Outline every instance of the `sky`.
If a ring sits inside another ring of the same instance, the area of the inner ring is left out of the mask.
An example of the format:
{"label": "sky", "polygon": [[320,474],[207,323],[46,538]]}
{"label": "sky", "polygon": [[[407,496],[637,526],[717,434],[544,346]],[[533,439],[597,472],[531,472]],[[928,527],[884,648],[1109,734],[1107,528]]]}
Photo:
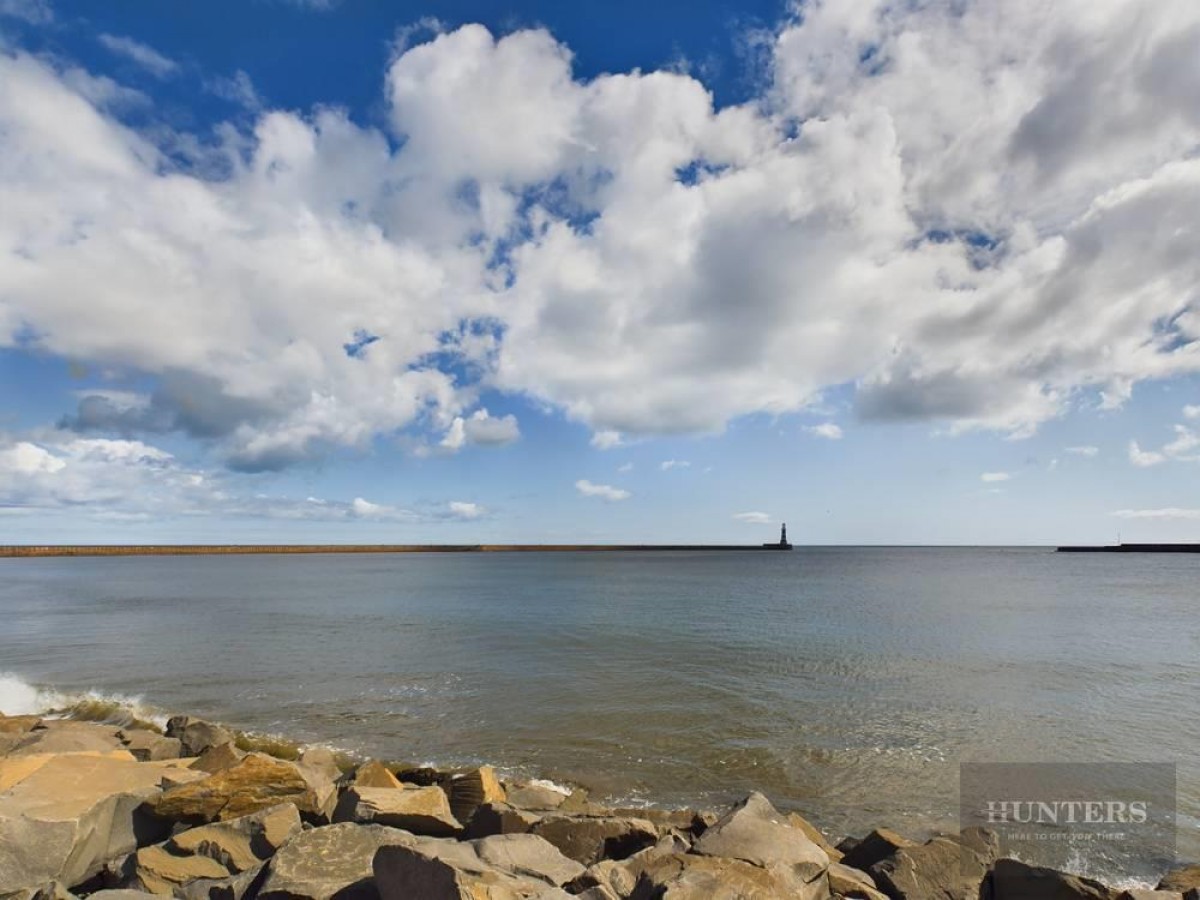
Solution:
{"label": "sky", "polygon": [[784,521],[795,544],[1044,544],[1200,538],[1200,5],[1191,0],[998,0],[663,2],[216,0],[202,4],[0,0],[0,543],[242,542],[771,541]]}

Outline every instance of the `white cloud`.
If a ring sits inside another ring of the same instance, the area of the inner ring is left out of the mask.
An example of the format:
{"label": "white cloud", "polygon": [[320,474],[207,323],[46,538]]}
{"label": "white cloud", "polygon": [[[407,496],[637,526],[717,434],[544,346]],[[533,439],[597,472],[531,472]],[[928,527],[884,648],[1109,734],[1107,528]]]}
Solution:
{"label": "white cloud", "polygon": [[498,446],[510,443],[518,439],[520,435],[517,419],[512,414],[501,417],[492,417],[486,409],[478,409],[469,417],[455,417],[440,443],[441,447],[453,451],[460,449],[467,444],[472,444]]}
{"label": "white cloud", "polygon": [[1135,466],[1144,468],[1158,465],[1166,462],[1167,458],[1163,453],[1155,451],[1143,451],[1140,447],[1137,441],[1131,441],[1129,448],[1129,458],[1131,463]]}
{"label": "white cloud", "polygon": [[1200,520],[1200,509],[1184,508],[1155,508],[1151,509],[1126,509],[1115,511],[1112,515],[1120,518],[1131,519],[1185,520]]}
{"label": "white cloud", "polygon": [[985,483],[997,483],[1009,481],[1012,477],[1010,473],[1006,472],[986,472],[981,474],[980,479]]}
{"label": "white cloud", "polygon": [[47,0],[0,0],[0,16],[10,17],[20,19],[32,24],[46,24],[54,20],[53,9]]}
{"label": "white cloud", "polygon": [[1151,17],[1139,1],[977,0],[969,5],[965,4],[809,4],[768,43],[771,90],[745,104],[716,111],[705,85],[680,72],[630,72],[576,80],[569,49],[540,29],[496,37],[470,25],[402,51],[384,74],[386,135],[334,109],[261,112],[248,132],[229,122],[203,136],[174,131],[148,114],[144,131],[125,126],[78,77],[24,52],[0,56],[0,343],[133,373],[153,383],[147,416],[105,411],[112,431],[126,437],[177,430],[213,443],[234,468],[270,469],[390,435],[436,444],[462,419],[463,441],[482,390],[518,393],[587,425],[596,436],[717,432],[738,415],[806,410],[832,385],[854,385],[856,414],[872,420],[946,420],[953,430],[991,427],[1019,437],[1098,392],[1110,406],[1124,402],[1138,382],[1200,372],[1194,211],[1200,206],[1200,71],[1194,64],[1200,9],[1192,0],[1159,0]]}
{"label": "white cloud", "polygon": [[669,459],[661,462],[660,465],[660,470],[665,472],[674,469],[690,468],[691,464],[690,461],[684,460]]}
{"label": "white cloud", "polygon": [[626,462],[617,468],[618,473],[625,474],[633,470],[634,468],[634,463],[630,462]]}
{"label": "white cloud", "polygon": [[1065,448],[1065,452],[1074,455],[1092,458],[1096,457],[1099,453],[1099,448],[1095,446],[1071,446]]}
{"label": "white cloud", "polygon": [[1185,418],[1190,419],[1200,419],[1200,405],[1185,405],[1182,411]]}
{"label": "white cloud", "polygon": [[735,513],[732,518],[738,521],[749,524],[768,524],[772,521],[770,515],[767,513],[755,511]]}
{"label": "white cloud", "polygon": [[575,487],[580,494],[590,497],[599,497],[608,501],[617,501],[626,499],[633,495],[628,491],[608,485],[592,483],[584,478],[575,482]]}
{"label": "white cloud", "polygon": [[455,501],[451,501],[448,506],[451,515],[456,518],[467,520],[472,520],[480,518],[487,514],[487,508],[473,502]]}
{"label": "white cloud", "polygon": [[620,433],[615,431],[608,430],[600,431],[594,433],[590,441],[590,445],[595,448],[603,450],[613,449],[625,445]]}
{"label": "white cloud", "polygon": [[59,471],[66,466],[66,462],[61,458],[52,454],[44,448],[28,442],[20,442],[0,452],[0,470],[21,475],[52,473]]}
{"label": "white cloud", "polygon": [[828,422],[808,427],[809,432],[818,437],[830,440],[840,440],[843,436],[843,430],[836,424],[831,422]]}
{"label": "white cloud", "polygon": [[134,62],[159,79],[168,78],[179,70],[179,64],[145,44],[128,37],[102,33],[97,40],[107,49]]}
{"label": "white cloud", "polygon": [[249,110],[254,111],[260,110],[264,104],[249,75],[243,70],[238,69],[232,76],[227,77],[219,76],[208,79],[204,84],[205,89],[214,95]]}

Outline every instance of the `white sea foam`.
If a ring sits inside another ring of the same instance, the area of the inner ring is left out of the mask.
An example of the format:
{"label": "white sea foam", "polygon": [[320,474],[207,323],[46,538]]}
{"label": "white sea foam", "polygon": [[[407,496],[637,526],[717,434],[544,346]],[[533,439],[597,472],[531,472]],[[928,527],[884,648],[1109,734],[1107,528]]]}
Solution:
{"label": "white sea foam", "polygon": [[67,691],[31,683],[13,673],[0,673],[0,713],[7,715],[75,716],[120,724],[134,720],[151,721],[161,726],[166,725],[167,715],[146,704],[141,697],[131,696],[91,689],[80,691]]}

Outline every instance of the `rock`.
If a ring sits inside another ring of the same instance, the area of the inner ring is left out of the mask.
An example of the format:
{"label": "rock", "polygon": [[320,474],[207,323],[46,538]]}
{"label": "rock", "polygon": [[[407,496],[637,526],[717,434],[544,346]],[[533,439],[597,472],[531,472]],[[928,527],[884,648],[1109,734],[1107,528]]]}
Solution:
{"label": "rock", "polygon": [[959,840],[939,836],[922,845],[899,849],[891,856],[873,865],[869,870],[879,891],[893,900],[975,900],[979,897],[980,884],[997,855],[998,844],[994,834],[987,832],[990,840],[973,834]]}
{"label": "rock", "polygon": [[588,867],[586,871],[566,885],[567,891],[574,893],[595,887],[606,888],[619,897],[627,897],[632,893],[642,875],[653,862],[666,856],[681,855],[690,851],[690,844],[677,835],[669,835],[662,838],[654,845],[646,848],[621,861],[603,860]]}
{"label": "rock", "polygon": [[247,754],[230,741],[205,749],[191,765],[191,768],[213,774],[231,768],[245,758]]}
{"label": "rock", "polygon": [[791,813],[786,816],[787,823],[803,832],[809,839],[824,851],[831,862],[840,862],[843,856],[842,852],[830,844],[822,832],[797,813]]}
{"label": "rock", "polygon": [[0,885],[13,890],[40,885],[54,879],[75,886],[99,871],[106,861],[132,852],[136,847],[164,839],[167,826],[143,814],[142,803],[157,799],[162,768],[155,764],[88,755],[66,755],[52,758],[0,796]]}
{"label": "rock", "polygon": [[979,894],[980,900],[1117,900],[1119,892],[1091,879],[1046,868],[1033,866],[1008,858],[999,859],[983,881]]}
{"label": "rock", "polygon": [[801,830],[790,825],[762,794],[755,792],[734,808],[702,835],[693,846],[693,853],[703,856],[739,859],[761,867],[785,867],[793,872],[799,881],[808,884],[820,878],[829,866],[830,860],[823,850],[807,837]]}
{"label": "rock", "polygon": [[877,890],[874,880],[866,873],[833,861],[827,872],[830,890],[834,897],[838,897],[856,900],[887,900],[886,896]]}
{"label": "rock", "polygon": [[424,839],[409,845],[382,848],[374,858],[375,881],[383,900],[476,900],[520,900],[524,898],[569,898],[569,894],[557,888],[554,879],[571,870],[569,862],[543,840],[530,835],[509,835],[462,843],[446,840]]}
{"label": "rock", "polygon": [[656,825],[661,833],[675,831],[688,834],[695,838],[720,819],[718,815],[710,811],[698,812],[688,809],[671,810],[649,807],[651,808],[618,808],[608,811],[608,816],[643,818]]}
{"label": "rock", "polygon": [[1184,900],[1184,893],[1177,891],[1172,891],[1145,889],[1133,889],[1126,890],[1120,894],[1119,900]]}
{"label": "rock", "polygon": [[179,739],[168,737],[143,729],[130,729],[118,732],[118,737],[130,753],[139,761],[156,761],[180,758],[183,745]]}
{"label": "rock", "polygon": [[340,900],[378,900],[379,895],[374,882],[372,862],[380,848],[410,844],[419,839],[406,832],[384,826],[342,823],[302,831],[280,849],[268,865],[268,874],[255,900],[327,900],[336,896]]}
{"label": "rock", "polygon": [[506,784],[506,801],[509,805],[522,810],[546,811],[558,809],[568,797],[567,793],[544,784],[523,783]]}
{"label": "rock", "polygon": [[58,754],[72,752],[101,752],[124,749],[118,735],[120,729],[95,723],[64,720],[43,720],[38,726],[26,732],[8,752],[9,756],[32,754]]}
{"label": "rock", "polygon": [[[0,893],[1,900],[77,900],[79,899],[60,882],[53,881],[38,888],[25,888],[14,892]],[[0,884],[0,891],[4,890],[4,886]]]}
{"label": "rock", "polygon": [[10,757],[0,758],[0,793],[6,791],[34,773],[51,761],[60,757],[81,757],[104,758],[130,762],[135,762],[134,757],[125,749],[102,751],[84,751],[60,754],[51,753],[39,754],[28,754]]}
{"label": "rock", "polygon": [[586,889],[573,896],[578,900],[621,900],[621,897],[609,888],[602,885],[597,885]]}
{"label": "rock", "polygon": [[240,900],[248,895],[254,896],[266,874],[266,865],[261,865],[244,872],[221,879],[210,880],[206,879],[194,881],[178,889],[175,894],[183,900]]}
{"label": "rock", "polygon": [[1194,864],[1169,871],[1163,877],[1157,886],[1158,890],[1185,892],[1194,888],[1200,888],[1200,864]]}
{"label": "rock", "polygon": [[88,898],[96,898],[96,900],[160,900],[156,895],[137,890],[129,889],[106,889],[90,894]]}
{"label": "rock", "polygon": [[317,821],[325,820],[336,793],[333,784],[322,783],[314,785],[312,774],[296,764],[276,759],[261,753],[249,753],[238,763],[196,782],[167,790],[151,804],[153,813],[163,819],[197,824],[233,819],[286,802],[294,803],[302,815]]}
{"label": "rock", "polygon": [[844,857],[844,856],[862,843],[862,839],[852,836],[846,836],[834,846]]}
{"label": "rock", "polygon": [[351,787],[343,792],[334,813],[334,822],[372,823],[403,829],[416,834],[434,837],[454,836],[461,832],[462,826],[452,814],[447,796],[440,787],[431,786],[404,789]]}
{"label": "rock", "polygon": [[334,753],[325,747],[309,747],[300,753],[297,761],[298,765],[320,775],[332,783],[341,778],[342,772]]}
{"label": "rock", "polygon": [[461,822],[468,822],[478,807],[484,803],[506,803],[506,794],[491,766],[483,766],[468,772],[454,776],[445,787],[454,817]]}
{"label": "rock", "polygon": [[623,859],[656,842],[659,835],[653,823],[639,818],[595,817],[552,813],[544,817],[533,826],[532,833],[543,837],[568,857],[586,866],[605,858]]}
{"label": "rock", "polygon": [[0,734],[8,734],[21,735],[25,734],[41,724],[42,720],[40,716],[28,715],[6,716],[0,713]]}
{"label": "rock", "polygon": [[450,774],[428,767],[416,767],[398,770],[395,775],[401,782],[425,787],[432,786],[440,786],[451,778]]}
{"label": "rock", "polygon": [[171,894],[178,888],[198,879],[222,880],[252,870],[256,871],[289,839],[301,830],[300,814],[294,805],[286,803],[239,818],[190,829],[174,836],[163,844],[141,849],[136,854],[133,878],[140,886],[156,894]]}
{"label": "rock", "polygon": [[911,841],[889,829],[882,828],[873,831],[849,849],[843,851],[842,863],[850,867],[865,871],[878,862],[892,855],[900,849],[917,846],[916,842]]}
{"label": "rock", "polygon": [[199,756],[210,747],[215,747],[225,743],[231,743],[236,739],[233,732],[221,726],[186,716],[176,716],[167,721],[165,736],[180,739],[182,747],[182,755],[191,756]]}
{"label": "rock", "polygon": [[403,785],[390,770],[385,767],[382,763],[372,760],[358,767],[351,779],[350,783],[355,786],[363,787],[401,789]]}
{"label": "rock", "polygon": [[469,839],[481,838],[500,834],[529,833],[541,817],[533,813],[514,808],[506,804],[497,804],[485,803],[477,808],[465,830],[465,836]]}
{"label": "rock", "polygon": [[689,854],[668,856],[656,860],[643,872],[630,896],[631,900],[745,900],[827,900],[829,893],[828,881],[823,873],[809,882],[800,881],[791,867],[778,865],[763,867],[738,859],[708,857]]}

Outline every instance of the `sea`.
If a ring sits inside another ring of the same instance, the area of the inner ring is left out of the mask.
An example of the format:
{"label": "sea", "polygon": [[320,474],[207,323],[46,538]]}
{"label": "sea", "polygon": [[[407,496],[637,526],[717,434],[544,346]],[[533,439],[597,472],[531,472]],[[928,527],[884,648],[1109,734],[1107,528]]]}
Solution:
{"label": "sea", "polygon": [[[588,788],[592,798],[622,805],[719,807],[759,789],[783,809],[799,811],[835,838],[885,825],[917,837],[958,827],[961,763],[1173,763],[1177,773],[1177,858],[1200,859],[1200,555],[1058,554],[1047,548],[798,547],[791,552],[610,552],[53,558],[0,560],[0,712],[84,709],[99,717],[197,715],[251,731],[410,765],[462,766],[489,762],[511,777],[536,777]],[[1103,848],[1082,850],[1077,869],[1111,878]],[[1163,869],[1173,862],[1158,844],[1145,850]]]}

